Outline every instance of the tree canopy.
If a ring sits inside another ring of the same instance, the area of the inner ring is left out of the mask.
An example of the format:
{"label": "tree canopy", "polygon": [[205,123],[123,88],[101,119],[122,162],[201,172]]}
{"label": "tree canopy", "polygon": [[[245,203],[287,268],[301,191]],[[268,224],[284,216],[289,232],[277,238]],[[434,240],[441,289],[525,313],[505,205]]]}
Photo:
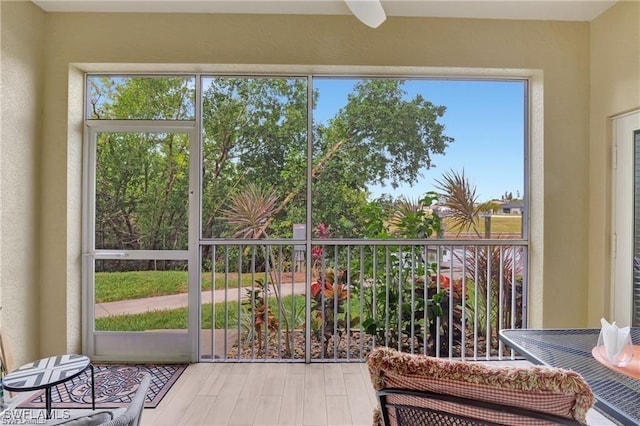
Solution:
{"label": "tree canopy", "polygon": [[[421,95],[408,96],[401,79],[362,79],[354,85],[345,105],[326,121],[309,124],[307,78],[290,77],[208,77],[202,79],[202,100],[195,99],[194,77],[96,77],[90,80],[90,119],[120,119],[195,120],[196,104],[202,105],[202,151],[201,156],[202,238],[242,236],[237,227],[239,210],[262,218],[259,213],[240,208],[242,200],[251,200],[251,194],[269,194],[269,217],[260,222],[263,229],[253,229],[254,235],[284,238],[291,237],[293,223],[305,223],[308,188],[311,184],[313,226],[323,223],[330,225],[334,236],[357,238],[366,235],[366,209],[371,202],[369,185],[387,183],[395,187],[416,182],[421,170],[432,167],[432,154],[442,154],[453,139],[447,136],[439,118],[445,114],[446,107],[434,105]],[[187,237],[189,162],[197,160],[184,135],[159,132],[147,134],[128,133],[106,134],[99,139],[96,176],[97,208],[96,226],[106,246],[128,243],[131,247],[160,248],[185,247]],[[314,106],[321,94],[316,90],[312,93]],[[237,212],[232,221],[229,212]],[[312,167],[307,175],[307,163]]]}

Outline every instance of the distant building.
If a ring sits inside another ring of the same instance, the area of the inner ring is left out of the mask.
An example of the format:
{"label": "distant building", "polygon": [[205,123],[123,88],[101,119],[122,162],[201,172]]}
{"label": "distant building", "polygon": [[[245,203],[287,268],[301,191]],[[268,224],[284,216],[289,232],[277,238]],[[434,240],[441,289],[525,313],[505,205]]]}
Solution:
{"label": "distant building", "polygon": [[452,209],[448,207],[440,205],[436,205],[432,207],[433,214],[434,213],[441,217],[445,217],[450,215],[452,211]]}
{"label": "distant building", "polygon": [[508,200],[510,201],[500,202],[499,205],[498,214],[505,214],[522,215],[524,208],[524,200]]}

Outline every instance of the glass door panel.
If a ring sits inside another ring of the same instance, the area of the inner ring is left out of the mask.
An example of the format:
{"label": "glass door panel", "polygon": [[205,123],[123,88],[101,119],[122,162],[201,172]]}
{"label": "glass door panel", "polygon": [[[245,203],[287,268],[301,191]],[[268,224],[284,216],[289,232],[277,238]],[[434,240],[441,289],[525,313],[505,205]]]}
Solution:
{"label": "glass door panel", "polygon": [[639,261],[638,256],[638,205],[639,159],[638,155],[640,124],[640,112],[634,112],[614,118],[612,122],[614,149],[613,157],[612,226],[612,259],[611,318],[622,326],[632,325],[638,326],[638,280]]}
{"label": "glass door panel", "polygon": [[118,133],[102,132],[97,134],[95,173],[96,206],[95,225],[95,249],[158,250],[186,250],[188,242],[189,141],[188,135],[172,133]]}
{"label": "glass door panel", "polygon": [[94,359],[124,359],[185,360],[192,356],[189,331],[189,308],[190,258],[189,254],[190,182],[190,144],[193,137],[186,130],[154,131],[125,131],[97,130],[93,128],[89,130],[88,181],[86,220],[90,229],[85,242],[85,277],[88,291],[87,310],[89,329],[88,350]]}

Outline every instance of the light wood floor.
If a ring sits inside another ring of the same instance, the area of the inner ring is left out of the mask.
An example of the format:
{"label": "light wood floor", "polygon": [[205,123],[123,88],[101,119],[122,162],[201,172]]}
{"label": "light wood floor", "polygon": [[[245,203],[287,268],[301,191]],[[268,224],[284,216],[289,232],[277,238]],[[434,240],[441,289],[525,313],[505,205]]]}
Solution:
{"label": "light wood floor", "polygon": [[356,363],[312,364],[246,364],[200,363],[189,366],[156,409],[145,409],[141,424],[147,426],[178,425],[371,425],[373,407],[376,401],[365,364]]}
{"label": "light wood floor", "polygon": [[[145,409],[142,419],[142,426],[209,425],[294,425],[298,426],[325,425],[372,425],[372,410],[376,401],[365,364],[355,363],[312,364],[262,363],[247,364],[200,363],[190,365],[155,409]],[[595,410],[591,410],[587,418],[589,425],[613,425]],[[526,361],[507,361],[500,364],[529,365]]]}
{"label": "light wood floor", "polygon": [[[365,364],[358,363],[342,364],[264,364],[201,363],[190,365],[155,409],[144,409],[141,426],[266,425],[331,426],[371,425],[373,408],[377,404]],[[587,424],[593,426],[616,425],[592,408],[587,415]],[[34,395],[26,392],[15,395],[7,401],[14,406]],[[531,365],[526,361],[489,361],[490,364]],[[34,413],[27,418],[36,419],[41,414],[39,410],[33,409]]]}

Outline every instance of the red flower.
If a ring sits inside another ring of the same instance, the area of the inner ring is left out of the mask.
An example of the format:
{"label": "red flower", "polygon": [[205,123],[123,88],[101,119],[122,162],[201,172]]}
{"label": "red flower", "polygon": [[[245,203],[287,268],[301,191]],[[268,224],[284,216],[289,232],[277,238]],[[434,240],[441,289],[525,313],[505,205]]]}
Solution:
{"label": "red flower", "polygon": [[431,277],[434,284],[438,282],[439,279],[440,285],[443,289],[444,288],[448,289],[450,286],[450,278],[444,275],[440,274],[439,276],[434,275]]}
{"label": "red flower", "polygon": [[311,295],[312,297],[316,297],[322,290],[323,286],[322,285],[319,281],[311,285]]}
{"label": "red flower", "polygon": [[440,280],[441,286],[445,288],[449,288],[450,284],[450,280],[447,276],[441,275],[440,276]]}
{"label": "red flower", "polygon": [[312,257],[314,260],[318,260],[322,258],[323,254],[323,248],[321,247],[315,246],[317,247],[312,247],[312,252],[311,250],[312,256]]}
{"label": "red flower", "polygon": [[326,225],[323,223],[321,223],[317,225],[315,232],[318,238],[328,238],[331,230],[331,226],[330,225]]}

